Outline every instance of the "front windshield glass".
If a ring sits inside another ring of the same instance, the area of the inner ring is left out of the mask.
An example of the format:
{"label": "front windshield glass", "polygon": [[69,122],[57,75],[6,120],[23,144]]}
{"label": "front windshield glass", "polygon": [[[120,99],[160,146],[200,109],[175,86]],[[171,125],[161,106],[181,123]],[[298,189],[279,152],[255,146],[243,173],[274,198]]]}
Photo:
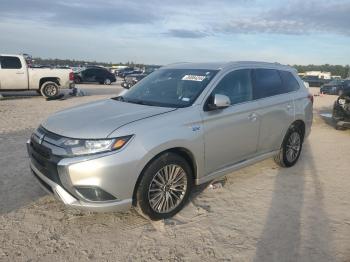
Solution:
{"label": "front windshield glass", "polygon": [[121,97],[117,97],[116,99],[121,101],[155,106],[170,107],[175,107],[177,108],[190,106],[213,78],[218,71],[216,70],[192,69],[159,69],[140,81]]}

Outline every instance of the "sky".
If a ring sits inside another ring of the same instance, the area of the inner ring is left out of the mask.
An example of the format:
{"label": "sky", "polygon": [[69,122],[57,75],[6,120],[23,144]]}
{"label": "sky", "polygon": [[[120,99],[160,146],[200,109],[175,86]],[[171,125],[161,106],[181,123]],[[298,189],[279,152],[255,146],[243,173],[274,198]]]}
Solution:
{"label": "sky", "polygon": [[35,57],[52,58],[64,58],[116,63],[131,61],[138,63],[157,64],[165,64],[179,62],[231,61],[247,60],[277,62],[288,64],[350,64],[350,0],[291,0],[287,1],[265,0],[123,0],[0,0],[0,53],[28,53]]}

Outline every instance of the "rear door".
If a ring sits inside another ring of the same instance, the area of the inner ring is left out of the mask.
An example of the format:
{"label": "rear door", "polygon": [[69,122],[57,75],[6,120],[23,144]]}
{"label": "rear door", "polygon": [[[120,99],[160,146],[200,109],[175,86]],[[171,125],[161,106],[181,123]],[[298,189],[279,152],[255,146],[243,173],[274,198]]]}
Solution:
{"label": "rear door", "polygon": [[256,153],[258,139],[259,121],[259,117],[256,111],[259,107],[258,102],[252,100],[253,96],[252,92],[251,69],[239,69],[226,74],[211,93],[211,97],[217,94],[227,95],[231,101],[231,106],[227,108],[211,111],[203,111],[202,115],[204,131],[205,155],[205,159],[206,175],[239,162],[248,158]]}
{"label": "rear door", "polygon": [[258,153],[261,154],[270,152],[279,149],[289,126],[294,120],[295,114],[294,96],[287,82],[289,72],[272,69],[256,69],[253,71],[254,87],[254,97],[260,104],[259,114],[261,118],[260,125],[258,148]]}
{"label": "rear door", "polygon": [[0,88],[3,89],[11,89],[9,90],[18,89],[28,89],[28,76],[26,66],[22,64],[20,59],[18,58],[20,57],[12,56],[0,56]]}
{"label": "rear door", "polygon": [[105,81],[105,79],[109,76],[109,72],[107,70],[101,69],[96,69],[96,81],[101,83]]}

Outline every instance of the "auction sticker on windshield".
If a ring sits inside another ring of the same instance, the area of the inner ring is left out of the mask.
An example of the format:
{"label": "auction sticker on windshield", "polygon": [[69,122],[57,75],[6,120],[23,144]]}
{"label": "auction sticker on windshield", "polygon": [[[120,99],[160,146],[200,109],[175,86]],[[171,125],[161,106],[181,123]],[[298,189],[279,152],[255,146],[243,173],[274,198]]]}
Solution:
{"label": "auction sticker on windshield", "polygon": [[207,76],[193,75],[185,75],[182,79],[182,80],[193,81],[203,81],[206,77]]}

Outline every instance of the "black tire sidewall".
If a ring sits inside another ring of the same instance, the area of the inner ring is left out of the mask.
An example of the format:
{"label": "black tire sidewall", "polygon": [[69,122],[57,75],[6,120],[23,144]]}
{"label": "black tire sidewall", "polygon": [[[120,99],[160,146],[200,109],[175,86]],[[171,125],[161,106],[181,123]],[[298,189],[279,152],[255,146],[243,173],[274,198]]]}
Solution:
{"label": "black tire sidewall", "polygon": [[[142,173],[142,178],[137,190],[136,200],[138,208],[140,208],[143,214],[144,214],[153,220],[158,220],[168,218],[173,216],[183,208],[187,201],[189,197],[192,187],[193,182],[192,177],[192,171],[189,165],[185,159],[178,155],[173,153],[165,153],[152,161],[145,169]],[[187,177],[187,190],[183,199],[181,203],[173,210],[168,213],[158,213],[153,210],[150,205],[148,198],[148,192],[149,186],[155,174],[163,167],[170,164],[175,164],[181,166],[185,172]]]}
{"label": "black tire sidewall", "polygon": [[[293,127],[289,129],[284,139],[283,144],[283,161],[286,167],[290,167],[294,165],[295,165],[299,158],[302,150],[303,142],[303,134],[299,127]],[[292,133],[293,133],[295,132],[299,133],[301,142],[300,145],[300,149],[297,156],[295,160],[291,162],[289,161],[288,160],[286,154],[288,141]]]}

